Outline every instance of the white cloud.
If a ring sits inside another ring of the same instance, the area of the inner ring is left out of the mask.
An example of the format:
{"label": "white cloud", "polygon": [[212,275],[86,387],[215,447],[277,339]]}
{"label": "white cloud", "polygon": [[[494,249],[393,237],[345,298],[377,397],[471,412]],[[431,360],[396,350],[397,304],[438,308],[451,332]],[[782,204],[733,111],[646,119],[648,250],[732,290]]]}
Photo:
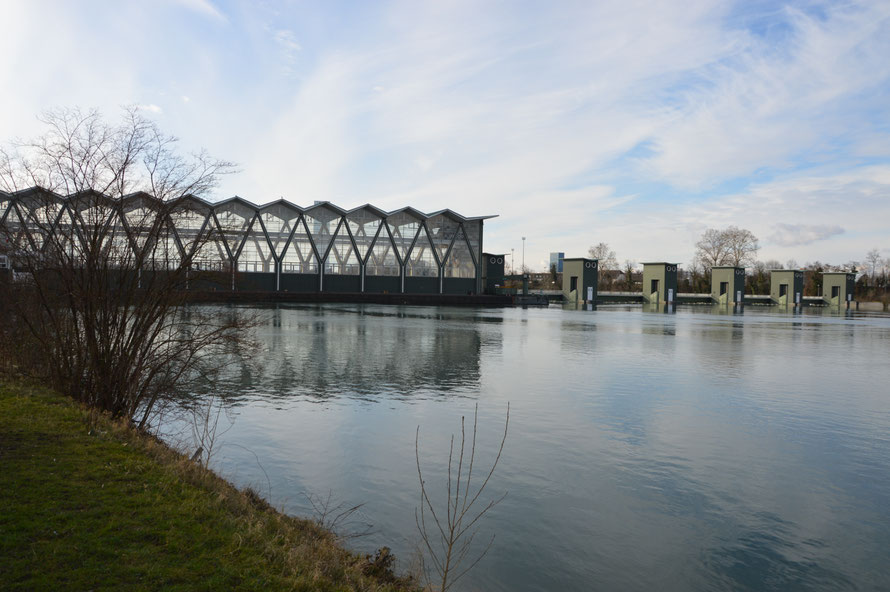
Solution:
{"label": "white cloud", "polygon": [[793,258],[801,262],[816,260],[838,262],[861,258],[874,242],[886,240],[888,235],[887,222],[890,218],[890,165],[879,165],[840,172],[824,171],[790,173],[779,179],[751,186],[745,192],[686,204],[674,204],[652,208],[643,216],[625,220],[631,232],[643,237],[651,237],[653,245],[661,244],[673,255],[669,258],[687,262],[691,259],[695,241],[704,229],[734,225],[748,229],[761,239],[760,259],[776,259],[782,261]]}
{"label": "white cloud", "polygon": [[285,29],[275,31],[273,38],[285,51],[287,56],[292,57],[297,52],[299,52],[302,48],[297,41],[296,35],[293,31]]}
{"label": "white cloud", "polygon": [[136,106],[139,110],[147,111],[152,113],[159,114],[163,111],[161,107],[155,104],[140,104]]}
{"label": "white cloud", "polygon": [[274,196],[283,195],[296,203],[309,204],[316,200],[337,201],[338,180],[348,170],[347,165],[355,155],[357,147],[348,130],[353,108],[347,99],[355,90],[355,73],[357,65],[354,61],[334,59],[325,64],[305,81],[282,113],[278,114],[267,130],[254,129],[250,139],[249,159],[242,164],[252,192],[251,198],[256,201],[270,200]]}
{"label": "white cloud", "polygon": [[[5,136],[30,135],[35,127],[30,117],[46,107],[77,104],[113,113],[118,105],[170,96],[182,101],[160,101],[169,130],[194,146],[239,161],[243,174],[224,179],[220,195],[238,193],[259,203],[282,195],[301,204],[326,198],[346,206],[369,202],[388,208],[410,205],[429,211],[449,207],[466,214],[500,214],[486,226],[486,248],[507,252],[527,235],[527,261],[545,260],[550,250],[579,255],[595,242],[608,241],[622,258],[688,260],[697,235],[706,227],[744,226],[763,239],[762,257],[837,260],[850,257],[866,243],[885,244],[890,216],[887,167],[862,165],[890,160],[887,93],[890,76],[890,4],[832,4],[816,17],[801,9],[782,9],[767,18],[783,36],[748,28],[735,13],[762,9],[711,0],[689,0],[681,10],[667,2],[580,2],[554,10],[548,5],[391,2],[355,17],[333,6],[252,5],[231,19],[224,40],[194,19],[170,20],[170,7],[186,8],[217,22],[227,18],[211,1],[173,0],[164,10],[151,3],[123,4],[115,11],[59,7],[50,12],[28,3],[0,3],[0,21],[18,23],[0,38],[0,85],[18,90],[0,97],[0,126]],[[837,226],[847,230],[800,247],[775,232],[780,225],[798,228],[797,241],[815,228]],[[29,45],[35,31],[50,29],[56,33]],[[164,33],[171,43],[149,43]],[[140,21],[137,32],[119,25]]]}
{"label": "white cloud", "polygon": [[781,246],[795,246],[806,245],[844,233],[845,231],[842,227],[835,225],[811,225],[789,224],[780,223],[775,225],[775,231],[769,238],[770,241]]}
{"label": "white cloud", "polygon": [[227,19],[223,13],[209,0],[173,0],[177,3],[195,12],[219,21],[227,21]]}
{"label": "white cloud", "polygon": [[873,121],[862,114],[870,92],[890,79],[890,3],[853,4],[830,6],[822,18],[789,8],[784,9],[790,30],[788,42],[777,48],[773,40],[749,37],[745,47],[728,61],[713,64],[701,71],[702,82],[680,91],[682,101],[653,137],[657,155],[648,163],[651,171],[674,184],[685,187],[703,187],[731,176],[745,176],[762,168],[781,169],[789,166],[805,151],[828,151],[840,137],[846,144],[860,135],[872,138]]}

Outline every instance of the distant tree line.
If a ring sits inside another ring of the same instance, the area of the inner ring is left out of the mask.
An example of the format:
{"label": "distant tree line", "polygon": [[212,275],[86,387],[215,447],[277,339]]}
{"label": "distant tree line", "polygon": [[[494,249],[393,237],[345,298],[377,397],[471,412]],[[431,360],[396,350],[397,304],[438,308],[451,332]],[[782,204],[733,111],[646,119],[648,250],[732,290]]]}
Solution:
{"label": "distant tree line", "polygon": [[[756,257],[760,249],[759,240],[750,230],[731,226],[724,229],[706,229],[696,243],[695,255],[688,268],[679,270],[678,288],[681,293],[709,293],[711,288],[711,268],[721,266],[746,267],[746,294],[768,294],[770,290],[770,270],[785,269],[801,269],[805,271],[804,296],[821,296],[824,272],[857,272],[856,292],[855,297],[859,300],[887,300],[890,296],[890,257],[883,258],[879,249],[872,249],[866,255],[863,263],[855,260],[836,265],[819,261],[807,262],[801,266],[796,260],[791,259],[783,263],[774,259],[762,261]],[[623,264],[619,264],[617,255],[606,242],[601,242],[588,248],[588,257],[599,260],[598,291],[639,291],[639,270],[633,260],[625,260]],[[559,275],[554,264],[551,268],[549,281],[557,283]]]}

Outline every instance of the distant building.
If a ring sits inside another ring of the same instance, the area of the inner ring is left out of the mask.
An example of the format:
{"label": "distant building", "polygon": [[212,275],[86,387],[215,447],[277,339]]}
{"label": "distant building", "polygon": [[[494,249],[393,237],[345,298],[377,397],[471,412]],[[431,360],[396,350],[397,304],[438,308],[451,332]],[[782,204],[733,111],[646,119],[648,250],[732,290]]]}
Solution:
{"label": "distant building", "polygon": [[771,300],[781,306],[800,306],[804,285],[804,270],[782,269],[778,270],[770,270],[770,278],[771,282],[770,291]]}
{"label": "distant building", "polygon": [[562,280],[562,290],[565,300],[570,303],[595,303],[597,298],[598,268],[598,260],[586,258],[570,258],[565,261],[566,267]]}
{"label": "distant building", "polygon": [[505,281],[505,254],[499,254],[483,253],[483,270],[482,275],[484,290],[485,294],[493,294],[497,293],[497,289],[504,287]]}
{"label": "distant building", "polygon": [[714,301],[720,304],[743,304],[746,277],[744,268],[733,266],[714,266],[711,270],[711,296]]}
{"label": "distant building", "polygon": [[564,252],[550,252],[550,263],[549,268],[552,268],[555,263],[556,266],[556,271],[561,274],[563,271]]}
{"label": "distant building", "polygon": [[[464,216],[447,209],[427,214],[408,206],[388,212],[368,204],[347,210],[325,201],[305,208],[284,200],[258,205],[237,197],[214,203],[188,196],[169,204],[169,235],[164,234],[170,248],[152,250],[151,269],[162,269],[186,261],[195,272],[213,272],[189,283],[191,289],[261,292],[431,294],[481,294],[483,290],[482,223],[495,216]],[[0,190],[0,236],[18,232],[23,238],[21,249],[34,248],[34,239],[46,226],[40,227],[40,216],[53,207],[60,214],[50,231],[60,238],[46,239],[48,244],[65,244],[66,237],[89,236],[91,220],[80,215],[97,199],[113,208],[114,224],[120,223],[121,233],[134,233],[117,248],[136,244],[138,233],[151,226],[151,215],[139,213],[160,211],[155,197],[140,193],[114,198],[87,193],[64,196],[37,187],[9,193]],[[7,245],[0,244],[0,268],[14,267]],[[186,252],[187,245],[199,245],[195,254]],[[498,255],[496,263],[503,266],[503,255]],[[136,227],[135,213],[143,227]]]}
{"label": "distant building", "polygon": [[654,304],[671,304],[675,302],[678,289],[678,264],[665,262],[652,262],[643,264],[643,297],[646,302]]}
{"label": "distant building", "polygon": [[823,276],[822,297],[824,301],[832,306],[840,306],[845,303],[846,307],[849,308],[852,301],[855,289],[855,283],[856,273],[846,272],[824,272]]}

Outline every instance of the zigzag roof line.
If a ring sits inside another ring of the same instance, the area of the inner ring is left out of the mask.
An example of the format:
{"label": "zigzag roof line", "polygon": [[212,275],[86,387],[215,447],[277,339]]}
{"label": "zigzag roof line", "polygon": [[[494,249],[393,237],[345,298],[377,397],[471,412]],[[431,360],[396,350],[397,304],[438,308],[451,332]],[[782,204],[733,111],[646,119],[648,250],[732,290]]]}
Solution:
{"label": "zigzag roof line", "polygon": [[[282,198],[265,204],[256,204],[236,195],[220,201],[209,201],[190,194],[174,199],[174,204],[190,202],[196,202],[214,211],[231,204],[239,204],[259,213],[274,206],[283,206],[300,213],[310,213],[314,209],[327,208],[342,216],[365,210],[373,213],[379,217],[385,218],[401,213],[408,213],[418,218],[425,220],[442,215],[461,221],[485,220],[497,217],[499,215],[464,216],[450,209],[443,209],[428,214],[410,206],[406,206],[392,211],[386,211],[370,204],[366,204],[347,210],[327,201],[322,201],[306,207],[300,206]],[[157,199],[153,196],[141,191],[128,194],[117,198],[92,190],[63,195],[37,186],[11,192],[0,191],[1,195],[15,201],[37,194],[62,202],[74,202],[78,199],[86,196],[101,197],[112,202],[118,201],[123,202],[138,199]]]}

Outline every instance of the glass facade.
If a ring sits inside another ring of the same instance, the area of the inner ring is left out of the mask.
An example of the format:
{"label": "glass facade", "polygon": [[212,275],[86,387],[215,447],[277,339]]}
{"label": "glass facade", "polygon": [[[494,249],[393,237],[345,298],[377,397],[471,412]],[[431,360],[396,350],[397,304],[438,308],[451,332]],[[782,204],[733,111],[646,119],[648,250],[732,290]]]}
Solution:
{"label": "glass facade", "polygon": [[446,209],[429,215],[409,207],[388,213],[368,204],[348,211],[326,202],[303,208],[283,200],[259,206],[236,197],[216,204],[187,196],[170,206],[142,193],[116,199],[92,195],[67,198],[33,188],[12,194],[0,192],[0,216],[5,244],[0,243],[0,252],[14,264],[14,251],[21,249],[40,251],[51,234],[58,245],[77,238],[83,240],[100,224],[111,220],[113,249],[150,252],[144,264],[155,268],[177,266],[189,259],[193,270],[231,273],[233,289],[238,289],[240,279],[268,276],[268,281],[246,281],[250,289],[316,291],[370,291],[456,293],[481,293],[481,261],[483,221],[494,216],[465,217]]}

